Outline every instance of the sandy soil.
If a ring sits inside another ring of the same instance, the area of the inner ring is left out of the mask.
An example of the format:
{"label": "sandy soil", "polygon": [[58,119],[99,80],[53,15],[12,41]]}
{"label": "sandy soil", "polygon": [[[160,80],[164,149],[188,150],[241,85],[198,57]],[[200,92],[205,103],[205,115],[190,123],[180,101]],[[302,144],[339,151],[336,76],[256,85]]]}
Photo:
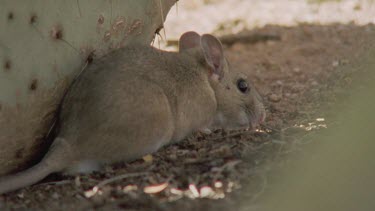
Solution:
{"label": "sandy soil", "polygon": [[[358,74],[354,68],[342,68],[348,67],[365,52],[370,43],[375,39],[375,27],[371,25],[360,26],[352,23],[331,25],[303,24],[292,26],[266,26],[241,32],[245,36],[264,35],[276,35],[281,40],[263,41],[252,43],[242,43],[241,39],[229,46],[225,46],[226,54],[233,67],[251,76],[252,80],[264,98],[268,113],[266,124],[256,131],[225,131],[219,130],[210,135],[196,134],[181,143],[166,147],[158,152],[131,163],[123,163],[107,167],[103,172],[73,177],[53,175],[41,183],[0,197],[0,210],[177,210],[237,210],[240,201],[244,199],[252,205],[266,192],[272,190],[266,181],[278,175],[272,175],[274,169],[283,168],[294,155],[304,153],[303,148],[309,144],[309,136],[335,124],[334,119],[335,113],[328,112],[337,100],[347,97],[346,90],[351,88],[353,75]],[[294,12],[286,12],[277,6],[256,1],[250,1],[264,10],[253,10],[252,14],[263,13],[272,14],[271,6],[281,14]],[[354,4],[344,0],[346,6],[335,6],[341,8],[351,8]],[[328,8],[334,3],[328,3],[310,7]],[[268,23],[278,23],[279,18],[276,14]],[[184,12],[180,9],[179,15],[184,18]],[[176,34],[183,30],[176,27]],[[248,1],[237,2],[246,5]],[[310,5],[307,3],[293,3],[297,4]],[[217,1],[219,5],[225,1]]]}
{"label": "sandy soil", "polygon": [[184,31],[193,30],[202,33],[209,33],[214,32],[215,34],[230,33],[237,33],[246,29],[252,29],[262,27],[269,24],[284,26],[295,26],[301,23],[320,24],[325,25],[335,23],[363,25],[375,22],[375,3],[371,0],[266,0],[197,0],[185,1],[181,0],[171,10],[165,22],[166,34],[168,39],[177,39]]}

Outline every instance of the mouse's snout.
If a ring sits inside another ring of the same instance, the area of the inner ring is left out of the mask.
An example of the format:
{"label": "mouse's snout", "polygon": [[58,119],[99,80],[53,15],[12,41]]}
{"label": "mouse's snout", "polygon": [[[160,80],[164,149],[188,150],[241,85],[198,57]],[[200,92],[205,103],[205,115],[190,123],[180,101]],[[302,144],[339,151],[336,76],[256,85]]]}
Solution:
{"label": "mouse's snout", "polygon": [[258,122],[259,124],[263,124],[266,118],[266,112],[263,108],[263,110],[259,116]]}
{"label": "mouse's snout", "polygon": [[253,109],[247,112],[250,114],[249,117],[251,129],[253,129],[260,125],[261,124],[263,124],[266,118],[266,110],[262,99],[256,90],[252,90],[254,91],[252,98],[253,97],[252,106],[249,107]]}
{"label": "mouse's snout", "polygon": [[255,115],[252,117],[250,117],[250,123],[249,121],[250,129],[254,129],[260,125],[264,123],[266,116],[266,112],[264,108],[263,109],[263,105],[261,108],[257,109],[256,108]]}

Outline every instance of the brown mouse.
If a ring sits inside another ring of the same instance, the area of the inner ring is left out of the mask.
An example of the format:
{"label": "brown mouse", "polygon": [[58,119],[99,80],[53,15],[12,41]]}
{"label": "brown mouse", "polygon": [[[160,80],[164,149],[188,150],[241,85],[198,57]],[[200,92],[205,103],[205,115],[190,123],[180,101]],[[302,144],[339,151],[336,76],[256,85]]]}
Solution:
{"label": "brown mouse", "polygon": [[164,145],[178,141],[195,131],[203,129],[218,128],[232,129],[241,128],[253,128],[265,119],[265,110],[261,99],[256,90],[245,76],[230,70],[230,66],[224,56],[222,45],[218,39],[211,35],[205,34],[201,36],[194,32],[187,32],[180,37],[179,52],[168,52],[159,50],[149,46],[135,45],[116,50],[94,61],[77,79],[72,85],[62,103],[60,118],[61,129],[49,150],[42,160],[34,166],[22,172],[0,178],[0,193],[4,193],[34,184],[53,172],[67,171],[72,172],[86,172],[94,169],[97,165],[122,161],[128,161],[156,151]]}

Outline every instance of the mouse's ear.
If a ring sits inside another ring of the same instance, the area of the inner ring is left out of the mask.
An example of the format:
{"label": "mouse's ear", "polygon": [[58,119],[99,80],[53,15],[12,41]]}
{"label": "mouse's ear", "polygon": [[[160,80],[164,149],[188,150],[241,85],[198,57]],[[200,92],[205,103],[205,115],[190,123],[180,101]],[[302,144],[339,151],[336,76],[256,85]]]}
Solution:
{"label": "mouse's ear", "polygon": [[224,71],[225,61],[222,44],[221,43],[217,38],[212,35],[208,34],[204,34],[201,38],[201,47],[206,61],[212,72],[214,78],[218,78],[220,80],[224,75]]}
{"label": "mouse's ear", "polygon": [[200,44],[200,38],[201,38],[199,34],[193,31],[188,31],[190,32],[187,32],[182,35],[181,36],[179,40],[179,50],[180,52],[187,49],[198,47]]}

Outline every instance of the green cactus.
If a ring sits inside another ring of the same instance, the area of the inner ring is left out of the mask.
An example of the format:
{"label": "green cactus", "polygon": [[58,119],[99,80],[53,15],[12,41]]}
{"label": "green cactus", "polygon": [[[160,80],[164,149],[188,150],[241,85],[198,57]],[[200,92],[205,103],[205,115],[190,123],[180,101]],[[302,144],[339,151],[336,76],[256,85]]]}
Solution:
{"label": "green cactus", "polygon": [[56,0],[1,0],[0,5],[0,175],[22,168],[34,159],[48,146],[45,137],[53,122],[53,115],[61,98],[63,93],[74,77],[94,55],[100,56],[113,49],[121,47],[134,42],[146,44],[150,43],[156,31],[162,26],[167,13],[176,0],[69,0],[64,1]]}

